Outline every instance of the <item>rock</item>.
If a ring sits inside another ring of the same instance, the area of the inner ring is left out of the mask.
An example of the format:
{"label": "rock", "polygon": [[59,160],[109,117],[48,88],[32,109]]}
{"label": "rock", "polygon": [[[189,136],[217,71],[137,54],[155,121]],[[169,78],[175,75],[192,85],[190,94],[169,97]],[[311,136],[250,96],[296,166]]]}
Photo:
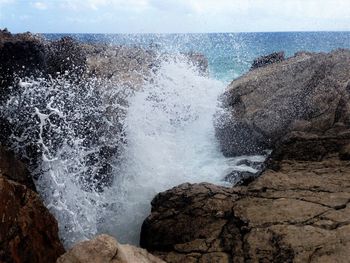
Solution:
{"label": "rock", "polygon": [[141,246],[168,262],[316,262],[348,262],[350,254],[350,161],[342,157],[348,147],[350,137],[346,130],[338,129],[320,137],[312,134],[300,133],[289,134],[285,139],[279,142],[267,163],[267,168],[260,177],[245,186],[226,188],[205,183],[199,184],[184,184],[157,195],[152,202],[152,213],[143,223],[141,234]]}
{"label": "rock", "polygon": [[60,75],[68,74],[68,77],[72,79],[76,78],[80,78],[85,71],[86,67],[86,61],[87,59],[85,51],[83,47],[80,43],[69,37],[64,37],[59,40],[50,42],[47,45],[47,73],[53,76]]}
{"label": "rock", "polygon": [[345,160],[350,160],[350,143],[345,145],[341,148],[341,149],[339,153],[339,155],[340,159]]}
{"label": "rock", "polygon": [[285,59],[285,55],[283,51],[279,51],[281,52],[277,52],[264,56],[262,56],[254,60],[252,64],[251,69],[254,69],[266,66],[267,65],[275,63],[284,61]]}
{"label": "rock", "polygon": [[152,71],[157,63],[155,52],[136,47],[118,46],[89,45],[85,44],[84,47],[87,52],[87,69],[89,74],[93,76],[109,79],[122,86],[126,86],[134,90],[139,90],[147,79],[149,78]]}
{"label": "rock", "polygon": [[122,245],[117,242],[113,237],[103,234],[91,240],[82,242],[75,245],[72,249],[68,251],[57,260],[57,263],[105,263],[109,262],[118,263],[160,263],[165,262],[150,254],[145,250],[140,248],[128,245]]}
{"label": "rock", "polygon": [[0,35],[0,103],[7,99],[9,94],[15,91],[17,87],[14,82],[15,78],[28,77],[32,75],[38,75],[46,69],[45,48],[43,43],[33,36],[29,34],[24,34],[12,35],[1,30]]}
{"label": "rock", "polygon": [[1,175],[11,180],[24,185],[35,192],[36,192],[36,188],[34,184],[33,180],[28,170],[27,169],[25,164],[21,162],[15,157],[14,153],[6,149],[2,146],[0,144],[0,171]]}
{"label": "rock", "polygon": [[190,52],[190,53],[185,54],[193,64],[194,66],[198,68],[199,72],[200,72],[205,75],[208,75],[209,73],[208,65],[208,61],[204,54],[194,52]]}
{"label": "rock", "polygon": [[58,237],[58,228],[56,220],[48,211],[36,193],[25,186],[5,178],[0,171],[0,214],[1,218],[0,231],[0,262],[31,262],[36,263],[40,262],[44,263],[55,262],[58,257],[64,253],[64,249]]}
{"label": "rock", "polygon": [[265,148],[273,148],[278,141],[288,133],[295,131],[313,133],[319,135],[325,135],[328,130],[333,130],[340,126],[350,127],[350,50],[337,50],[330,53],[301,53],[277,64],[271,64],[261,68],[254,69],[231,83],[223,96],[224,113],[219,114],[216,123],[216,134],[224,154],[230,156],[262,153]]}
{"label": "rock", "polygon": [[224,181],[231,183],[233,184],[231,185],[246,185],[248,184],[256,178],[261,173],[257,172],[255,173],[247,171],[236,171],[238,170],[233,171],[224,177]]}

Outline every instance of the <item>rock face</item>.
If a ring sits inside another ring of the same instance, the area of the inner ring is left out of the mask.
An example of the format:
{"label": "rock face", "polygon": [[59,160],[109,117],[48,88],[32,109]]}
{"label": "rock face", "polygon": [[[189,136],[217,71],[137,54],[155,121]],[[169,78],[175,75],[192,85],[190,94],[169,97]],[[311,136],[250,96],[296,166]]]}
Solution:
{"label": "rock face", "polygon": [[226,110],[224,114],[218,117],[216,125],[216,133],[223,152],[226,156],[230,156],[259,153],[268,148],[272,148],[286,134],[293,131],[299,131],[324,135],[329,130],[334,129],[338,126],[350,126],[350,50],[338,50],[327,54],[321,53],[298,53],[293,57],[281,62],[273,64],[253,70],[232,82],[223,97],[223,106]]}
{"label": "rock face", "polygon": [[0,173],[6,178],[16,182],[24,185],[35,192],[36,192],[36,189],[32,178],[29,172],[26,167],[22,162],[18,161],[13,152],[10,151],[6,149],[2,146],[0,144]]}
{"label": "rock face", "polygon": [[82,45],[78,42],[69,37],[63,37],[61,40],[53,41],[47,44],[46,58],[47,62],[47,73],[55,77],[57,73],[61,74],[65,74],[65,72],[69,72],[70,77],[78,78],[82,76],[86,69],[86,62],[87,58],[86,53]]}
{"label": "rock face", "polygon": [[[227,188],[206,184],[182,185],[157,195],[152,202],[152,213],[144,222],[141,235],[141,246],[169,262],[347,262],[350,255],[350,161],[341,160],[337,153],[331,153],[320,161],[308,161],[285,159],[278,162],[278,170],[267,169],[262,176],[247,186]],[[301,154],[300,159],[306,157]]]}
{"label": "rock face", "polygon": [[101,235],[89,241],[85,241],[77,244],[70,250],[60,257],[57,261],[57,263],[105,263],[109,262],[114,263],[160,263],[165,262],[148,253],[146,250],[132,246],[128,245],[122,245],[117,242],[113,237],[106,235]]}
{"label": "rock face", "polygon": [[285,55],[283,51],[279,52],[277,52],[264,56],[262,56],[254,60],[252,65],[251,69],[255,69],[261,67],[271,64],[283,61],[285,60]]}
{"label": "rock face", "polygon": [[156,64],[156,54],[151,51],[136,47],[114,46],[92,45],[86,45],[85,43],[84,47],[87,53],[87,66],[88,74],[112,80],[120,85],[125,85],[133,89],[140,89],[145,80],[149,77],[152,70]]}
{"label": "rock face", "polygon": [[[6,178],[5,175],[10,175],[13,179],[17,179],[19,174],[23,172],[23,165],[20,165],[16,168],[11,166],[17,164],[13,161],[5,165],[3,157],[0,162],[1,167],[0,174],[0,214],[1,218],[0,231],[0,262],[40,262],[44,263],[55,262],[58,257],[64,253],[64,249],[58,238],[58,228],[57,223],[53,216],[49,213],[37,194],[26,186],[15,182]],[[27,176],[23,179],[18,181],[27,181]],[[12,155],[8,158],[12,160]]]}
{"label": "rock face", "polygon": [[0,102],[6,99],[11,90],[10,87],[17,88],[13,84],[15,77],[20,77],[29,76],[44,71],[46,67],[45,52],[44,44],[37,38],[29,33],[13,35],[4,29],[4,31],[0,30]]}

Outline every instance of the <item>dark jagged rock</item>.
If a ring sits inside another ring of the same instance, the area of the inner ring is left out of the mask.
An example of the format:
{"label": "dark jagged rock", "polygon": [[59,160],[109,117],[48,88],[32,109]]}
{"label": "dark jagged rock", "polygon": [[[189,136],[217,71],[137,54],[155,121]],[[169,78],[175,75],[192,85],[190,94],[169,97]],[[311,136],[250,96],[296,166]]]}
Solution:
{"label": "dark jagged rock", "polygon": [[254,69],[266,66],[267,65],[275,63],[284,61],[285,59],[285,53],[282,51],[278,52],[277,52],[264,56],[262,56],[254,60],[252,64],[251,69]]}
{"label": "dark jagged rock", "polygon": [[350,126],[350,50],[337,50],[330,53],[300,53],[293,57],[279,63],[270,65],[250,71],[245,75],[233,81],[229,86],[223,97],[223,106],[226,112],[217,118],[216,131],[223,153],[227,156],[261,153],[263,149],[272,148],[286,134],[293,131],[300,131],[323,135],[329,130],[336,129],[337,126]]}
{"label": "dark jagged rock", "polygon": [[[17,87],[15,83],[15,79],[27,76],[38,75],[45,71],[46,67],[45,49],[44,45],[35,38],[30,39],[29,35],[25,40],[15,35],[10,40],[7,36],[7,41],[1,40],[0,41],[0,102],[4,101]],[[0,39],[3,36],[0,33]]]}
{"label": "dark jagged rock", "polygon": [[24,185],[35,192],[36,192],[36,188],[32,178],[24,163],[20,162],[16,157],[14,153],[6,149],[2,146],[0,144],[0,171],[2,175],[8,179]]}
{"label": "dark jagged rock", "polygon": [[247,171],[234,171],[225,176],[224,181],[231,183],[234,185],[246,185],[248,184],[259,176],[260,173],[258,172],[254,173]]}
{"label": "dark jagged rock", "polygon": [[31,178],[23,163],[15,159],[14,154],[0,146],[0,230],[0,262],[40,262],[44,263],[55,262],[58,257],[64,253],[64,249],[59,239],[57,222],[44,205],[38,195],[35,191],[35,187]]}
{"label": "dark jagged rock", "polygon": [[75,80],[81,78],[86,69],[87,65],[87,57],[86,52],[81,44],[69,37],[63,37],[62,39],[55,41],[50,42],[47,46],[48,49],[47,54],[47,72],[53,76],[60,75],[67,73],[69,78],[70,78]]}

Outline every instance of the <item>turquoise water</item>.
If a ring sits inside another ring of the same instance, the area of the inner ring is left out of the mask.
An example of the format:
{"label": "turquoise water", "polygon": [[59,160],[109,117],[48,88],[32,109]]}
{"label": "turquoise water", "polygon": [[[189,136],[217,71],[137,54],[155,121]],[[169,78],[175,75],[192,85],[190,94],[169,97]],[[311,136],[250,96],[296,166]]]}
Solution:
{"label": "turquoise water", "polygon": [[193,51],[205,54],[208,59],[211,76],[217,79],[227,82],[249,70],[251,64],[254,58],[277,51],[285,51],[287,56],[291,56],[296,52],[301,50],[319,52],[327,52],[339,48],[350,48],[350,32],[280,32],[276,33],[223,33],[201,34],[43,34],[47,39],[57,39],[63,36],[70,36],[84,42],[95,43],[104,43],[120,45],[140,46],[148,48],[157,48],[169,52],[188,52]]}

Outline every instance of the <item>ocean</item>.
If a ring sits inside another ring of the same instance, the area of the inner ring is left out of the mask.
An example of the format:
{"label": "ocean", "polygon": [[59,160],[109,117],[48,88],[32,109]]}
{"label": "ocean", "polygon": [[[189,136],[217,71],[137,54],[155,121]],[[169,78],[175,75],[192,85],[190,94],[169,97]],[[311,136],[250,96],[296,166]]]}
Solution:
{"label": "ocean", "polygon": [[350,48],[350,32],[275,32],[271,33],[220,33],[198,34],[43,34],[45,38],[52,40],[61,38],[63,36],[70,36],[80,41],[88,43],[104,43],[112,45],[116,45],[141,46],[145,48],[156,47],[167,52],[198,52],[203,54],[207,57],[211,76],[226,83],[248,71],[253,60],[260,56],[269,54],[278,51],[284,51],[287,56],[291,56],[298,51],[327,52],[339,48]]}

